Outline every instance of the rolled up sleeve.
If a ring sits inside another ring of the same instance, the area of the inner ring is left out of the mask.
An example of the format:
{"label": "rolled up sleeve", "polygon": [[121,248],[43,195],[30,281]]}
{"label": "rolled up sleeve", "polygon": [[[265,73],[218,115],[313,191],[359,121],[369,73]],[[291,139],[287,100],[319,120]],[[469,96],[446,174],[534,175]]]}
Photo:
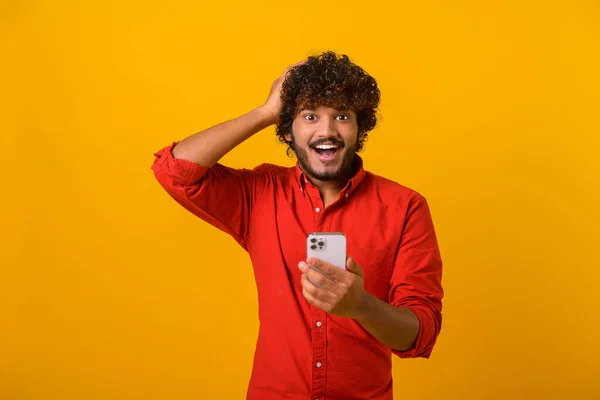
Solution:
{"label": "rolled up sleeve", "polygon": [[247,250],[247,241],[251,214],[257,183],[264,174],[254,170],[242,169],[236,169],[217,164],[210,168],[204,167],[189,161],[173,157],[172,152],[177,142],[173,143],[155,153],[155,157],[151,167],[155,177],[159,183],[169,195],[183,207],[204,221],[232,236],[241,246]]}
{"label": "rolled up sleeve", "polygon": [[429,358],[441,329],[442,319],[442,300],[443,296],[442,279],[442,262],[433,222],[427,202],[421,195],[412,200],[407,210],[401,242],[397,254],[391,281],[390,304],[397,307],[404,307],[413,311],[419,320],[419,333],[414,347],[405,351],[392,350],[394,354],[401,358]]}

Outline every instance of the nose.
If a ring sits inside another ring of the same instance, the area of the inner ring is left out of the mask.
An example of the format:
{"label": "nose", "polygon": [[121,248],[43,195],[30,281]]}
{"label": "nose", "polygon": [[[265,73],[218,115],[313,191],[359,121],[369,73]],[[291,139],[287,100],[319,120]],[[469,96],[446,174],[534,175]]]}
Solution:
{"label": "nose", "polygon": [[321,118],[318,137],[323,138],[327,138],[332,137],[336,135],[335,123],[335,119],[328,116]]}

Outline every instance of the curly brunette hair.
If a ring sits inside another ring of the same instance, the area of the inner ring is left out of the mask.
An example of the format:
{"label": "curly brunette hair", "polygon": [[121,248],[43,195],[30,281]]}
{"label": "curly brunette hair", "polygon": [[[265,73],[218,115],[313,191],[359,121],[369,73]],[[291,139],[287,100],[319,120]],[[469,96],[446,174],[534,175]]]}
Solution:
{"label": "curly brunette hair", "polygon": [[290,69],[283,84],[281,93],[282,109],[280,116],[280,122],[276,128],[276,133],[280,142],[288,145],[288,155],[292,149],[292,143],[287,141],[284,136],[287,133],[292,133],[292,124],[297,112],[307,108],[315,108],[319,106],[326,106],[341,110],[350,110],[356,112],[359,138],[356,150],[361,150],[369,132],[374,128],[377,122],[376,113],[380,98],[380,93],[375,79],[366,73],[362,68],[351,62],[347,55],[339,55],[329,50],[317,56],[310,56],[306,63],[294,67]]}

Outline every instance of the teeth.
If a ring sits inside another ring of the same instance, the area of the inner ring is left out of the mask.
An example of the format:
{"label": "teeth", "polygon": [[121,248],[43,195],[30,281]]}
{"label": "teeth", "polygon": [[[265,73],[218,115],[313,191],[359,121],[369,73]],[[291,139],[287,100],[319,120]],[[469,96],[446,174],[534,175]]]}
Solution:
{"label": "teeth", "polygon": [[327,145],[320,145],[316,146],[316,148],[321,149],[334,149],[338,147],[334,145],[329,145],[325,144]]}

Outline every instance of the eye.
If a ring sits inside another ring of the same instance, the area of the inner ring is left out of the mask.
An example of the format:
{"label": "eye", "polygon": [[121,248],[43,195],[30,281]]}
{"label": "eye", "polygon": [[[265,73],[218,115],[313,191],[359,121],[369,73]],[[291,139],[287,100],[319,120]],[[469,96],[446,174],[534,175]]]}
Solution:
{"label": "eye", "polygon": [[346,114],[340,114],[336,117],[340,120],[345,121],[350,119],[351,118],[350,115]]}
{"label": "eye", "polygon": [[313,114],[312,114],[309,113],[304,115],[304,119],[309,120],[307,121],[312,121],[316,119],[316,116]]}

